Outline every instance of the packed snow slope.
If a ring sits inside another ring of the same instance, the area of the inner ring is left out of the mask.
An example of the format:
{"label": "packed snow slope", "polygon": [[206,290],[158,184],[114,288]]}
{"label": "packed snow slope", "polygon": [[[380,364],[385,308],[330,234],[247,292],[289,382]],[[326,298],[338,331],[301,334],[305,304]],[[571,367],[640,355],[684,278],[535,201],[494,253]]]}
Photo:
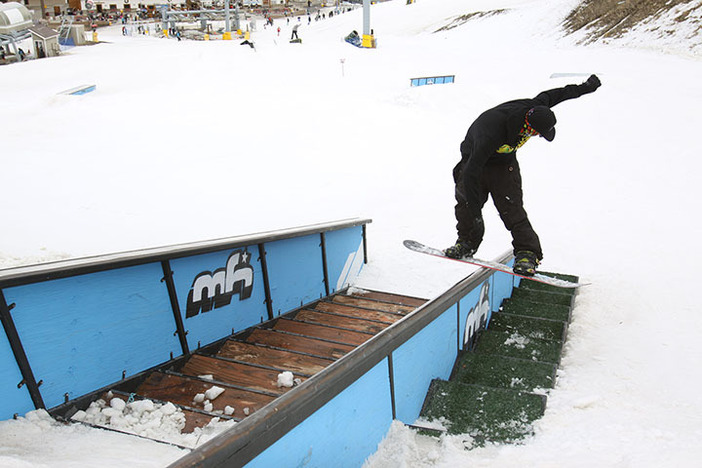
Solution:
{"label": "packed snow slope", "polygon": [[[343,35],[362,28],[361,10],[300,26],[301,44],[289,44],[291,26],[280,20],[281,34],[258,23],[254,50],[235,41],[194,42],[121,35],[119,26],[98,31],[103,44],[72,49],[60,57],[0,67],[0,117],[3,129],[0,267],[230,236],[355,216],[373,218],[368,230],[370,259],[356,286],[433,298],[474,270],[470,267],[412,253],[401,245],[407,237],[441,248],[455,241],[451,170],[460,157],[458,147],[473,119],[490,106],[584,79],[596,72],[604,84],[597,92],[556,106],[558,136],[551,143],[533,137],[519,152],[527,210],[545,248],[544,270],[575,274],[591,285],[580,290],[556,388],[550,393],[546,415],[537,423],[535,436],[519,446],[492,446],[465,452],[461,437],[427,440],[396,424],[367,466],[693,466],[702,458],[702,376],[696,370],[702,360],[702,321],[696,296],[700,205],[697,181],[702,164],[691,139],[702,126],[700,114],[702,62],[683,34],[672,44],[635,29],[624,39],[580,45],[584,33],[567,36],[561,27],[577,0],[419,0],[410,6],[399,0],[372,6],[371,21],[379,48],[365,51],[342,42]],[[183,454],[176,448],[78,426],[61,426],[36,415],[0,424],[0,466],[163,466]],[[510,248],[510,238],[490,203],[484,208],[487,235],[478,255],[492,259]],[[410,77],[455,74],[456,84],[409,88]],[[97,91],[80,97],[57,94],[84,83],[96,83]],[[499,13],[458,20],[464,15],[495,10]],[[583,73],[580,77],[550,78],[553,73]]]}

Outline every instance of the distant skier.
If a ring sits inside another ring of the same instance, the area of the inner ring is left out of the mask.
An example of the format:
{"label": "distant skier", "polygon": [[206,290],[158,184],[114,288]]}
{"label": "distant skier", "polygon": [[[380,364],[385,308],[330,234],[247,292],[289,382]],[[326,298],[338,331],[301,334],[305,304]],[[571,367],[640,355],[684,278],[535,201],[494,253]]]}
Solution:
{"label": "distant skier", "polygon": [[591,75],[584,83],[543,91],[532,99],[522,99],[506,102],[484,112],[473,122],[460,146],[461,160],[453,170],[456,197],[455,214],[457,221],[458,238],[455,245],[444,250],[445,255],[452,258],[470,257],[475,253],[483,240],[484,228],[482,209],[490,194],[505,226],[512,234],[515,258],[514,269],[516,273],[529,276],[534,275],[543,255],[539,239],[532,227],[523,206],[521,177],[516,152],[531,136],[540,135],[550,142],[554,139],[556,118],[551,108],[561,102],[594,92],[601,84],[597,76]]}

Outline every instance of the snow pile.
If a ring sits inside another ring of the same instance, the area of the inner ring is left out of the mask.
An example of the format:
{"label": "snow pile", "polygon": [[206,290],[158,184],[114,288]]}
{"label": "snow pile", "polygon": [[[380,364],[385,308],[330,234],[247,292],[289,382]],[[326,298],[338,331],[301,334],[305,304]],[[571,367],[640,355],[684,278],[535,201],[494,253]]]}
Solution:
{"label": "snow pile", "polygon": [[182,411],[171,403],[157,404],[150,400],[136,400],[128,403],[119,398],[112,398],[107,402],[101,399],[95,401],[84,411],[80,410],[72,416],[73,420],[112,428],[150,438],[158,439],[162,437],[169,437],[180,434],[185,425],[185,416]]}
{"label": "snow pile", "polygon": [[[79,410],[70,418],[74,421],[102,426],[152,439],[171,443],[187,447],[194,447],[204,442],[219,433],[233,426],[235,422],[231,420],[222,421],[215,417],[204,428],[197,428],[191,433],[181,433],[186,424],[186,417],[182,410],[171,403],[156,403],[148,399],[125,402],[122,398],[113,397],[108,393],[109,402],[101,399],[92,402],[85,411]],[[224,390],[219,387],[213,387],[207,391],[210,399],[214,399],[221,394]],[[212,404],[207,400],[206,406]]]}

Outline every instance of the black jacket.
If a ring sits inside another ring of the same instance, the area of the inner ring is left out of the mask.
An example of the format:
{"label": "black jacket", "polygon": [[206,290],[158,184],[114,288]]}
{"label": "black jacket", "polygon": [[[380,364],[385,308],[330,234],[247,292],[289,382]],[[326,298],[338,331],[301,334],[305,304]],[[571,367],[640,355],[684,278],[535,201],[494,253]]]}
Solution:
{"label": "black jacket", "polygon": [[521,99],[506,102],[484,112],[476,119],[470,127],[460,147],[462,158],[453,171],[454,180],[463,194],[469,206],[479,208],[479,186],[482,170],[485,165],[513,163],[516,159],[516,148],[520,140],[519,132],[523,127],[527,110],[539,105],[552,107],[566,100],[576,98],[593,91],[586,83],[579,85],[571,85],[541,92],[534,99]]}

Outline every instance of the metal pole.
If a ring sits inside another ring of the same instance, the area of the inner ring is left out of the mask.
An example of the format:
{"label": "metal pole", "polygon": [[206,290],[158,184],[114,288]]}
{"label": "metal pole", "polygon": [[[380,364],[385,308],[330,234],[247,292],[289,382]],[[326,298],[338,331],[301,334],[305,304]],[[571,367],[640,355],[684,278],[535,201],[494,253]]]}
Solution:
{"label": "metal pole", "polygon": [[230,11],[229,13],[230,5],[230,0],[225,0],[225,31],[227,32],[231,32],[230,21]]}
{"label": "metal pole", "polygon": [[371,34],[370,23],[370,0],[363,0],[363,34],[367,36]]}
{"label": "metal pole", "polygon": [[241,30],[239,14],[239,2],[237,1],[235,1],[235,27],[237,31]]}

